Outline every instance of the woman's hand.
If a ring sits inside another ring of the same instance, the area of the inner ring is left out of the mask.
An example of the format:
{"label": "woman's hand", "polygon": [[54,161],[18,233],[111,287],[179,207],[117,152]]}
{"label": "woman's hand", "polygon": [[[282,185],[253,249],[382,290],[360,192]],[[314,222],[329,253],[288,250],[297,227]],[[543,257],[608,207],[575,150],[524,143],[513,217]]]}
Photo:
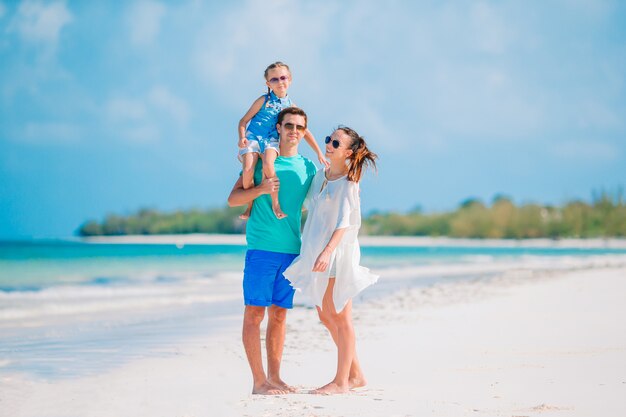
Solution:
{"label": "woman's hand", "polygon": [[326,247],[320,254],[317,258],[312,269],[312,272],[324,272],[328,268],[332,251],[330,248]]}
{"label": "woman's hand", "polygon": [[238,141],[238,147],[241,149],[246,148],[248,145],[248,141],[245,137],[241,137]]}
{"label": "woman's hand", "polygon": [[323,153],[319,153],[317,156],[319,161],[325,168],[329,168],[330,164],[330,163],[325,157]]}

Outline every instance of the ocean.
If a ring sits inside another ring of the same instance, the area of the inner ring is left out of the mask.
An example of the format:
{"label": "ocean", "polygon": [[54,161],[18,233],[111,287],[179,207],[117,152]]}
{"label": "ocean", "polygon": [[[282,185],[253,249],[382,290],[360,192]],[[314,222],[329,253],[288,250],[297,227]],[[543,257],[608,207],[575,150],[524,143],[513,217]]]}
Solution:
{"label": "ocean", "polygon": [[[169,355],[168,347],[181,338],[193,339],[240,321],[243,312],[241,284],[245,247],[239,245],[97,244],[74,241],[19,241],[0,243],[0,369],[30,373],[49,378],[60,378],[93,373],[144,355]],[[410,288],[457,280],[484,279],[512,274],[532,274],[536,272],[600,267],[626,264],[626,249],[593,248],[511,247],[457,246],[440,246],[362,247],[362,264],[380,275],[379,283],[364,291],[357,302]],[[297,294],[295,302],[298,307],[313,308]]]}

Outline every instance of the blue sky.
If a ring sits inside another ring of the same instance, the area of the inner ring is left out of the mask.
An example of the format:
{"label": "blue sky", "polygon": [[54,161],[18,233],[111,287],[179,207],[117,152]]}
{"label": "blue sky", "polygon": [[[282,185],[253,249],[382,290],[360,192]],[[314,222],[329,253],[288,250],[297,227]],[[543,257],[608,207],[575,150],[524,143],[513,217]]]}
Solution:
{"label": "blue sky", "polygon": [[[626,182],[626,6],[620,1],[388,1],[311,1],[158,2],[0,1],[0,238],[69,236],[86,219],[101,219],[108,213],[129,214],[144,206],[168,210],[222,206],[239,170],[236,158],[237,122],[255,98],[264,92],[263,69],[277,59],[290,64],[294,80],[289,94],[310,116],[310,128],[319,141],[338,124],[349,125],[365,136],[380,157],[379,172],[363,179],[361,200],[365,210],[408,210],[418,205],[429,211],[453,209],[468,196],[489,200],[501,192],[517,201],[559,204],[574,198],[589,199],[593,189],[615,190]],[[301,153],[314,158],[304,142]]]}

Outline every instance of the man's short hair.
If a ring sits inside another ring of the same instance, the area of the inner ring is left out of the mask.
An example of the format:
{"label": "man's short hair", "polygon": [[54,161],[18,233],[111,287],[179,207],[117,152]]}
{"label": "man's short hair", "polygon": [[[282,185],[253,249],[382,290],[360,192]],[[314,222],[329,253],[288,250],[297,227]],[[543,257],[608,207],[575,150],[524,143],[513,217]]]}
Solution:
{"label": "man's short hair", "polygon": [[282,122],[284,118],[287,114],[299,115],[304,117],[305,123],[305,128],[307,125],[308,121],[306,113],[301,108],[295,107],[289,107],[284,109],[279,113],[278,117],[277,124],[282,125]]}

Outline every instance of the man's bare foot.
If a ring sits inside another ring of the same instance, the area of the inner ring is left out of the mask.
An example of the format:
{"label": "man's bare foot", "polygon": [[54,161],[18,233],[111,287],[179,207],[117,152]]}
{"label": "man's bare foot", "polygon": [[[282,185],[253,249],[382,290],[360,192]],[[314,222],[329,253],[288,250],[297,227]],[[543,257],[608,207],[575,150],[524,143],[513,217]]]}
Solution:
{"label": "man's bare foot", "polygon": [[272,385],[276,388],[283,391],[287,391],[291,393],[295,392],[298,390],[296,388],[287,384],[283,381],[279,379],[278,380],[268,379],[268,383]]}
{"label": "man's bare foot", "polygon": [[356,389],[364,387],[368,384],[365,378],[361,376],[362,377],[354,377],[349,379],[349,387],[352,391],[352,389]]}
{"label": "man's bare foot", "polygon": [[309,391],[310,394],[327,395],[338,394],[349,393],[349,386],[341,386],[333,381],[326,385],[317,389]]}
{"label": "man's bare foot", "polygon": [[282,219],[288,217],[288,215],[283,212],[279,206],[274,206],[273,209],[273,211],[275,215],[278,219]]}
{"label": "man's bare foot", "polygon": [[266,381],[258,387],[253,388],[252,394],[263,395],[283,395],[288,393],[288,391],[279,389],[268,381]]}

